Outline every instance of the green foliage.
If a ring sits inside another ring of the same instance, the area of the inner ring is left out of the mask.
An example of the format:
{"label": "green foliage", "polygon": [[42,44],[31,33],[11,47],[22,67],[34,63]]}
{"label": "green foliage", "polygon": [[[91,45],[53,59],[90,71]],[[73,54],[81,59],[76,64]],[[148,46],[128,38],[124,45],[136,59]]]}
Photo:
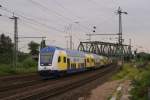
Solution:
{"label": "green foliage", "polygon": [[33,55],[38,55],[38,50],[39,44],[33,41],[32,41],[27,45],[29,46],[30,54]]}
{"label": "green foliage", "polygon": [[146,68],[146,69],[141,70],[141,72],[136,79],[135,78],[132,82],[133,89],[132,87],[131,94],[132,95],[131,98],[133,100],[148,100],[148,88],[150,88],[150,66],[149,64]]}
{"label": "green foliage", "polygon": [[[1,34],[0,37],[0,75],[4,75],[17,74],[28,73],[32,72],[36,72],[37,66],[37,62],[31,58],[31,54],[30,56],[29,54],[18,51],[18,62],[16,67],[11,66],[13,65],[13,44],[10,37],[8,36],[3,35],[5,34]],[[34,55],[34,54],[38,54],[38,46],[40,45],[32,41],[33,42],[29,43],[29,48],[31,51],[30,53]]]}
{"label": "green foliage", "polygon": [[22,62],[26,59],[30,57],[31,56],[27,53],[19,52],[18,57],[18,62]]}
{"label": "green foliage", "polygon": [[35,66],[37,66],[37,62],[35,62],[32,58],[28,58],[24,60],[23,63],[22,63],[25,68],[29,68]]}
{"label": "green foliage", "polygon": [[3,35],[5,34],[1,34],[0,37],[0,63],[3,64],[10,64],[12,61],[13,55],[12,57],[13,51],[13,44],[10,37],[8,36]]}
{"label": "green foliage", "polygon": [[42,40],[41,43],[41,47],[39,48],[43,48],[47,46],[46,45],[45,40]]}
{"label": "green foliage", "polygon": [[118,73],[111,78],[115,80],[121,79],[125,80],[125,79],[129,80],[128,79],[132,81],[132,84],[131,84],[133,88],[132,88],[130,92],[131,96],[131,98],[129,99],[134,100],[148,100],[148,88],[150,88],[150,64],[147,63],[147,64],[142,67],[140,67],[136,66],[144,63],[146,62],[139,61],[141,62],[137,62],[135,66],[135,64],[128,64],[130,63],[124,64],[123,68],[118,72],[120,73]]}
{"label": "green foliage", "polygon": [[119,72],[120,73],[118,73],[112,77],[113,80],[126,79],[133,79],[137,77],[137,75],[141,72],[136,68],[135,68],[133,64],[126,63],[125,65],[124,63],[124,66],[122,68]]}
{"label": "green foliage", "polygon": [[150,54],[143,52],[139,52],[141,53],[137,53],[136,56],[136,60],[139,61],[150,61]]}
{"label": "green foliage", "polygon": [[3,35],[5,34],[1,34],[0,37],[0,51],[1,53],[5,53],[6,51],[11,52],[13,47],[13,45],[10,37],[8,36]]}
{"label": "green foliage", "polygon": [[37,62],[35,61],[30,57],[27,58],[23,61],[22,62],[17,64],[17,67],[14,68],[14,67],[10,65],[2,64],[0,66],[0,75],[4,75],[19,74],[30,73],[38,71],[37,70]]}
{"label": "green foliage", "polygon": [[0,67],[0,75],[6,75],[15,74],[15,72],[12,66],[11,65],[1,64]]}

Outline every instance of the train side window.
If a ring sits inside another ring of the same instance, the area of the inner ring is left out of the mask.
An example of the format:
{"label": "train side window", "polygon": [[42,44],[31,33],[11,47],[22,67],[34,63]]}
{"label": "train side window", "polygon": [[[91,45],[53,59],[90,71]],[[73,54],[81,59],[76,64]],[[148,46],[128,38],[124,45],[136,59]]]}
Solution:
{"label": "train side window", "polygon": [[76,64],[75,62],[74,67],[76,70]]}
{"label": "train side window", "polygon": [[63,58],[64,63],[66,63],[66,57]]}
{"label": "train side window", "polygon": [[61,57],[59,56],[58,58],[58,62],[61,62]]}
{"label": "train side window", "polygon": [[89,58],[87,58],[87,62],[89,63]]}
{"label": "train side window", "polygon": [[92,60],[93,63],[94,61],[94,59],[90,59]]}

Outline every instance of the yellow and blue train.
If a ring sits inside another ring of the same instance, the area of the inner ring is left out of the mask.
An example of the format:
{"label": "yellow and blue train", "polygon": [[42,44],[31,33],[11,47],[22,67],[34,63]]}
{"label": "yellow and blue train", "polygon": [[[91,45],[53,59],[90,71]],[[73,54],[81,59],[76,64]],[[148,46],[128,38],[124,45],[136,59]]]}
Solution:
{"label": "yellow and blue train", "polygon": [[110,63],[110,62],[107,57],[101,56],[95,54],[87,53],[75,50],[68,50],[53,46],[47,46],[47,47],[40,49],[39,56],[38,66],[38,70],[41,76],[47,77],[48,76],[59,76],[63,74],[70,74],[74,73],[81,72],[92,69],[95,69]]}

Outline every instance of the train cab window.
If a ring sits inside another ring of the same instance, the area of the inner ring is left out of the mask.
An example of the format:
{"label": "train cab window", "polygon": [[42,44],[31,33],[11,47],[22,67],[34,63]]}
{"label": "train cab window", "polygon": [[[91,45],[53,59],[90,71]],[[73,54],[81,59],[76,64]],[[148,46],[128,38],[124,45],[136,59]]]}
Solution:
{"label": "train cab window", "polygon": [[58,62],[61,62],[61,57],[59,56],[58,58]]}
{"label": "train cab window", "polygon": [[66,57],[63,58],[64,63],[66,63]]}

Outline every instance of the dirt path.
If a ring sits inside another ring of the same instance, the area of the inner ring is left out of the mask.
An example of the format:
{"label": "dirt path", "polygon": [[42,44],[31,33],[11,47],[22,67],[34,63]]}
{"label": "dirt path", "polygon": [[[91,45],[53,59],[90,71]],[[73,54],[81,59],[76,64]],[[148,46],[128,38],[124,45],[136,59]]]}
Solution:
{"label": "dirt path", "polygon": [[110,97],[111,97],[112,94],[117,87],[120,83],[120,81],[109,81],[105,83],[100,86],[99,86],[95,89],[91,91],[91,94],[88,99],[87,97],[87,100],[106,100]]}
{"label": "dirt path", "polygon": [[122,100],[128,100],[128,92],[130,85],[130,81],[126,80],[127,81],[116,80],[118,81],[109,81],[103,84],[92,90],[90,95],[86,97],[82,97],[78,99],[81,100],[106,100],[110,99],[115,92],[116,90],[119,86],[123,86],[122,87],[121,93],[123,94],[121,98],[119,99]]}

